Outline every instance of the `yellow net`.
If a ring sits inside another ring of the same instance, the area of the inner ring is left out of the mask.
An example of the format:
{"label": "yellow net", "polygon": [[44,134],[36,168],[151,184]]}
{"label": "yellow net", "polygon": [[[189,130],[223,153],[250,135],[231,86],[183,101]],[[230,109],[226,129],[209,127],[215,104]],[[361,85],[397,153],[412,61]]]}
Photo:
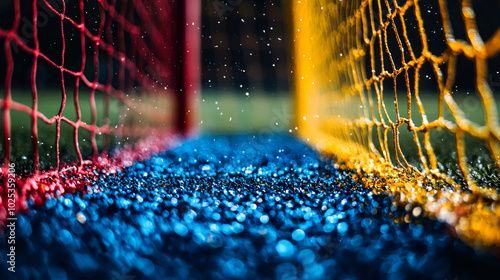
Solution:
{"label": "yellow net", "polygon": [[[471,0],[453,1],[438,0],[434,1],[370,0],[294,0],[292,6],[294,53],[294,74],[297,109],[297,126],[300,135],[324,152],[335,155],[343,167],[358,170],[361,182],[375,190],[388,192],[401,202],[423,206],[427,215],[438,218],[455,227],[458,234],[471,245],[500,246],[500,203],[498,199],[498,172],[500,168],[500,131],[497,108],[492,82],[491,66],[500,65],[496,57],[500,52],[500,26],[489,26],[487,39],[478,27],[474,6]],[[472,93],[458,90],[456,86],[471,78]],[[473,96],[477,96],[476,107],[464,109]],[[463,40],[456,37],[463,28]]]}

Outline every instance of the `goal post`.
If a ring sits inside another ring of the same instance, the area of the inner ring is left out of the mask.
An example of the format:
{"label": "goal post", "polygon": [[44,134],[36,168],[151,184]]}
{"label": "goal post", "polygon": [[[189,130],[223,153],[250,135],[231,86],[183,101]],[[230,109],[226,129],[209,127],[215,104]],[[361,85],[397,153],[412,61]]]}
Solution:
{"label": "goal post", "polygon": [[[27,208],[27,200],[42,201],[50,194],[84,190],[88,184],[85,176],[93,176],[93,172],[100,168],[122,168],[153,153],[158,153],[169,147],[176,138],[196,134],[199,115],[198,103],[201,87],[201,0],[185,1],[138,0],[102,0],[94,1],[72,0],[15,0],[0,2],[0,123],[2,132],[0,152],[2,159],[0,197],[0,221],[6,218],[9,170],[16,170],[17,210]],[[9,169],[11,163],[16,166]]]}
{"label": "goal post", "polygon": [[465,0],[456,2],[442,0],[434,1],[357,0],[353,1],[301,0],[292,2],[294,78],[295,99],[297,108],[296,123],[299,135],[323,152],[335,156],[341,166],[359,171],[360,183],[375,190],[389,192],[402,202],[423,205],[428,213],[455,226],[460,236],[471,243],[479,240],[486,245],[500,245],[498,188],[500,165],[499,89],[495,82],[500,66],[500,24],[485,23],[500,7],[490,2]]}

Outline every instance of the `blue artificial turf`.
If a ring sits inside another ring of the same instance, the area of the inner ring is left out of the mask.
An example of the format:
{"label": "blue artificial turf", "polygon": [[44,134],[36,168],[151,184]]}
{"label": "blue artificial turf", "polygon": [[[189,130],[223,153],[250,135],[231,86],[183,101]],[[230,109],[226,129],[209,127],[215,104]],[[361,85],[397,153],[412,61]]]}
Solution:
{"label": "blue artificial turf", "polygon": [[404,207],[395,205],[387,195],[376,195],[358,184],[350,171],[336,170],[331,159],[322,158],[309,147],[290,136],[278,135],[265,138],[254,136],[207,136],[186,142],[174,149],[115,174],[102,175],[96,186],[103,191],[71,195],[49,200],[43,209],[32,208],[29,214],[19,215],[16,234],[16,274],[7,271],[7,245],[4,238],[0,244],[0,279],[9,279],[272,279],[466,279],[481,278],[497,271],[498,259],[487,252],[474,251],[452,236],[452,231],[445,224],[422,216],[411,216],[411,223],[399,222],[417,206]]}

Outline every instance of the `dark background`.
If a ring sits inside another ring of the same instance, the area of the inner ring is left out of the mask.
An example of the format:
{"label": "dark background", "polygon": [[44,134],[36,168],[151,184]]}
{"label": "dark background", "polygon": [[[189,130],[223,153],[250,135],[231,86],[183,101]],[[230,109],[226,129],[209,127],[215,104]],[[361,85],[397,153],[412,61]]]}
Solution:
{"label": "dark background", "polygon": [[221,0],[203,0],[202,59],[203,68],[202,72],[204,89],[211,91],[223,91],[246,92],[251,91],[286,92],[289,88],[288,80],[291,67],[289,63],[288,43],[285,31],[287,26],[286,17],[286,11],[279,0],[256,1],[240,0],[225,1]]}
{"label": "dark background", "polygon": [[[204,90],[209,92],[218,91],[239,93],[253,91],[276,93],[288,92],[291,67],[289,40],[286,33],[289,24],[286,20],[286,12],[280,0],[255,1],[243,0],[204,0],[202,7],[202,74]],[[40,3],[39,35],[42,52],[55,61],[60,61],[61,41],[59,18]],[[437,1],[419,1],[422,10],[426,32],[430,43],[431,51],[435,54],[440,54],[445,47]],[[500,0],[473,1],[479,31],[484,41],[492,36],[500,24]],[[32,57],[13,45],[15,65],[12,87],[29,89],[30,76]],[[462,90],[474,89],[474,64],[460,55],[457,70],[456,87]],[[37,83],[38,88],[60,88],[60,75],[59,70],[39,60]],[[72,36],[77,36],[77,30],[72,30],[69,26],[66,31],[67,42],[66,68],[78,70],[81,53],[78,40],[71,41]],[[19,30],[30,46],[33,46],[31,15],[31,1],[21,1],[21,25]],[[466,33],[460,13],[458,1],[448,1],[448,6],[453,24],[455,38],[466,40]],[[5,29],[11,28],[14,17],[12,1],[0,1],[0,28]],[[489,83],[495,89],[500,89],[500,60],[498,56],[488,61],[490,72]],[[410,40],[417,54],[420,40],[411,8],[410,13],[405,17]],[[98,17],[97,3],[93,8],[92,1],[88,1],[87,28],[97,28],[95,21]],[[0,85],[5,83],[5,61],[3,41],[0,38]],[[423,90],[436,90],[436,82],[431,78],[422,78],[420,86]],[[66,0],[68,14],[77,16],[78,1]],[[422,70],[422,76],[433,73],[427,63]],[[394,59],[398,60],[398,51],[392,51]],[[61,0],[48,0],[55,6]],[[99,79],[106,79],[102,70]],[[92,76],[92,71],[87,69],[86,74]],[[396,43],[389,37],[389,45]],[[404,87],[403,82],[397,85]]]}

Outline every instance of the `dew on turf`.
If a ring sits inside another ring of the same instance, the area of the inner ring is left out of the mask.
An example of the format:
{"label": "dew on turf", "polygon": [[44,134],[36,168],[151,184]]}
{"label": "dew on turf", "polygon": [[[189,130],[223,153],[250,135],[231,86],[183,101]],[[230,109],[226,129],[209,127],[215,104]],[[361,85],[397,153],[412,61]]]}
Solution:
{"label": "dew on turf", "polygon": [[[336,168],[331,159],[320,158],[311,148],[289,136],[278,135],[265,139],[249,136],[205,137],[187,142],[177,148],[115,173],[103,174],[94,185],[102,191],[93,191],[87,194],[70,194],[57,199],[49,199],[43,208],[32,207],[30,213],[19,215],[21,223],[17,229],[18,266],[30,271],[20,279],[43,279],[71,275],[84,275],[90,279],[113,279],[112,271],[123,271],[135,279],[192,278],[301,278],[310,279],[333,278],[365,278],[374,275],[383,278],[453,278],[462,274],[470,278],[496,269],[497,262],[486,253],[478,254],[448,233],[444,223],[426,218],[418,204],[408,208],[395,204],[387,195],[375,193],[356,184],[356,173]],[[4,243],[0,247],[0,268],[6,266]],[[6,269],[1,269],[0,276],[4,279]]]}

